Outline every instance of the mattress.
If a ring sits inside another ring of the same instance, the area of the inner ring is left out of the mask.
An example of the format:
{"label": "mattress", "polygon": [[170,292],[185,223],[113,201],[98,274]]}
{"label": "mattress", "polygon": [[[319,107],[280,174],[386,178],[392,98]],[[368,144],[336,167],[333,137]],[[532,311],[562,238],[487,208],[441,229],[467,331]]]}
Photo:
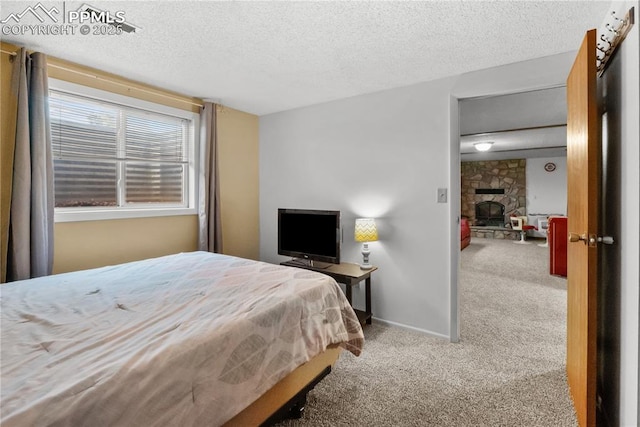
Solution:
{"label": "mattress", "polygon": [[192,252],[125,264],[10,283],[0,286],[1,328],[0,370],[1,376],[0,409],[2,426],[47,425],[73,426],[126,425],[220,425],[241,411],[286,375],[333,344],[359,355],[363,347],[364,340],[360,323],[336,282],[328,276],[315,272],[204,252]]}

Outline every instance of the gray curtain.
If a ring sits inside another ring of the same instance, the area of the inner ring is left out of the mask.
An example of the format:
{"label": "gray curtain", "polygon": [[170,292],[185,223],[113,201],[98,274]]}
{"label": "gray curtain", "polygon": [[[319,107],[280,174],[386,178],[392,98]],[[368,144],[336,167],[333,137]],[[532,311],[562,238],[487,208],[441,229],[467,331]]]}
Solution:
{"label": "gray curtain", "polygon": [[201,115],[201,146],[199,206],[199,250],[222,253],[222,235],[218,165],[217,134],[217,104],[205,102]]}
{"label": "gray curtain", "polygon": [[7,276],[8,281],[22,280],[51,274],[53,263],[53,228],[54,216],[53,167],[48,100],[48,82],[46,56],[40,53],[28,54],[23,47],[15,58],[12,79],[12,90],[17,99],[17,117],[15,139],[9,143],[15,143],[9,229]]}

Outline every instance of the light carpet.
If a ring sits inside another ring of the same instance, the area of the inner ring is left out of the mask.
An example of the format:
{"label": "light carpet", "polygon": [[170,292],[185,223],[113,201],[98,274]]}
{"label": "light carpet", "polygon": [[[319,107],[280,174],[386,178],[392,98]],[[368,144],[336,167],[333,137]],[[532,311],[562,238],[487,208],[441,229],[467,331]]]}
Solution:
{"label": "light carpet", "polygon": [[451,343],[446,340],[402,329],[375,324],[365,327],[365,352],[357,358],[344,351],[334,369],[309,395],[304,419],[283,421],[282,426],[577,426],[567,387],[565,371],[566,280],[548,274],[548,249],[534,245],[518,245],[506,240],[473,239],[471,245],[461,253],[460,292],[460,312],[461,338],[459,343]]}

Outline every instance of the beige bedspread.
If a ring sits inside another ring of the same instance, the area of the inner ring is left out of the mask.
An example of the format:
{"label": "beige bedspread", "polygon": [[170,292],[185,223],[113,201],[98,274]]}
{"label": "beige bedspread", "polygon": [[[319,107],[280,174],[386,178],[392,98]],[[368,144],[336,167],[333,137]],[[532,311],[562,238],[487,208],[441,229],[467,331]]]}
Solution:
{"label": "beige bedspread", "polygon": [[194,252],[1,285],[0,409],[2,426],[115,426],[220,425],[242,410],[284,376],[332,344],[339,344],[358,356],[363,344],[362,328],[338,285],[331,278],[314,272],[203,252]]}

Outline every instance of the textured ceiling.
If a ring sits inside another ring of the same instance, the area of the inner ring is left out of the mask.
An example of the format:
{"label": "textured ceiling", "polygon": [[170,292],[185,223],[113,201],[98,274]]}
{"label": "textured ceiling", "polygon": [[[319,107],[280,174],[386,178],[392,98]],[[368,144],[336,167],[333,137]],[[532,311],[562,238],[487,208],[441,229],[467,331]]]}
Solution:
{"label": "textured ceiling", "polygon": [[[141,28],[135,33],[116,36],[82,35],[65,36],[3,35],[2,40],[188,95],[214,100],[228,106],[260,115],[401,86],[577,49],[586,30],[598,27],[611,2],[580,1],[410,2],[192,2],[139,1],[113,2],[87,0],[90,5],[102,10],[123,11],[128,22]],[[0,15],[4,20],[11,12],[18,13],[37,2],[15,2],[2,0]],[[44,6],[59,5],[67,10],[79,9],[85,2],[43,2]]]}

